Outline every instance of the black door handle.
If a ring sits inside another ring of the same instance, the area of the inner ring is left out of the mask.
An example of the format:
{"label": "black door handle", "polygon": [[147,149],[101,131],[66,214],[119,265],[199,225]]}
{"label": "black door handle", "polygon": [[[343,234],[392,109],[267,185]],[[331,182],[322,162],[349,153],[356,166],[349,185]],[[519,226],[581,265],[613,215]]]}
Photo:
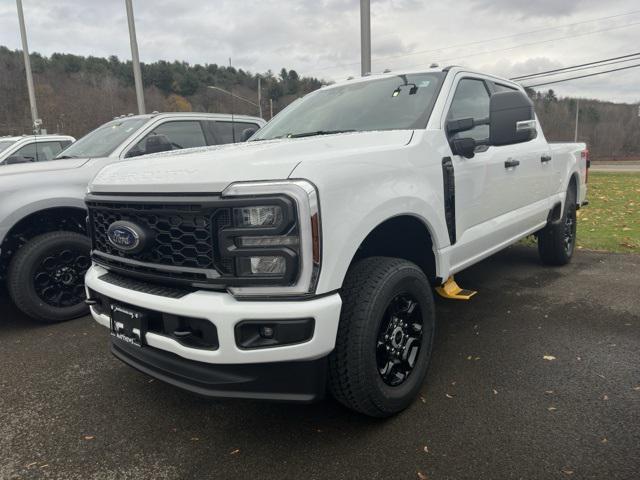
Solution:
{"label": "black door handle", "polygon": [[520,163],[518,160],[508,160],[504,162],[505,168],[517,167]]}
{"label": "black door handle", "polygon": [[552,159],[553,158],[549,155],[543,155],[541,158],[541,162],[544,163],[550,162]]}

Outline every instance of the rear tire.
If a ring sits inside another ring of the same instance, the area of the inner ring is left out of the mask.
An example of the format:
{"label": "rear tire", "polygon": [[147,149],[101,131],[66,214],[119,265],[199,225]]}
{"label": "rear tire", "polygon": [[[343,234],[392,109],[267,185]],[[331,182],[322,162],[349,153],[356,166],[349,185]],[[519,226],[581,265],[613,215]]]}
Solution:
{"label": "rear tire", "polygon": [[574,186],[570,186],[566,196],[564,212],[562,218],[557,223],[550,223],[538,233],[538,249],[540,257],[543,263],[550,265],[561,266],[569,263],[573,255],[575,249],[577,221],[576,210],[576,194]]}
{"label": "rear tire", "polygon": [[425,275],[417,265],[402,259],[383,257],[369,257],[358,262],[348,271],[341,293],[343,302],[335,349],[329,357],[329,390],[338,401],[353,410],[374,417],[387,417],[402,411],[410,405],[419,392],[425,378],[430,359],[435,328],[434,304],[431,286]]}
{"label": "rear tire", "polygon": [[10,263],[7,276],[7,289],[16,307],[28,316],[40,322],[55,323],[72,319],[88,314],[88,308],[85,303],[84,282],[84,275],[90,264],[89,254],[90,250],[90,240],[85,236],[78,233],[62,231],[46,233],[33,238],[16,252]]}

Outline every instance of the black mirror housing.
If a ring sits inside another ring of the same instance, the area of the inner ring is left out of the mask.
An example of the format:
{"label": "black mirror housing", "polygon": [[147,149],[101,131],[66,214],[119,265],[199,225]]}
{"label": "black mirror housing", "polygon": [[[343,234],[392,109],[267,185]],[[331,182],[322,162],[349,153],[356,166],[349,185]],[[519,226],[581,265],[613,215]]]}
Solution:
{"label": "black mirror housing", "polygon": [[466,158],[473,158],[475,155],[475,150],[477,145],[476,141],[472,138],[457,138],[452,141],[452,150],[455,155],[459,155]]}
{"label": "black mirror housing", "polygon": [[490,103],[490,136],[489,143],[493,146],[498,146],[515,144],[530,141],[537,136],[535,114],[533,104],[527,96],[519,91],[497,92],[491,96]]}

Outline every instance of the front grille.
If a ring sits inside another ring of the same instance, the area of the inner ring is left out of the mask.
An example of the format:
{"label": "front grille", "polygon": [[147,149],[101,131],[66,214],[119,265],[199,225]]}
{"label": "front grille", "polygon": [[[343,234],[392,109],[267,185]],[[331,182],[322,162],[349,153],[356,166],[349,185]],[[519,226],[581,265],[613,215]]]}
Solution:
{"label": "front grille", "polygon": [[[138,271],[142,268],[152,273],[162,270],[161,267],[170,267],[172,271],[162,272],[175,277],[178,270],[183,270],[184,276],[189,277],[193,280],[206,278],[205,271],[217,271],[222,274],[228,273],[232,265],[219,258],[216,248],[217,232],[230,224],[230,212],[228,208],[221,208],[209,202],[169,202],[166,198],[136,202],[126,200],[120,201],[88,200],[89,220],[93,243],[93,249],[99,262],[123,270]],[[114,247],[108,240],[107,232],[111,224],[117,221],[130,221],[150,233],[146,247],[138,253],[124,252]]]}

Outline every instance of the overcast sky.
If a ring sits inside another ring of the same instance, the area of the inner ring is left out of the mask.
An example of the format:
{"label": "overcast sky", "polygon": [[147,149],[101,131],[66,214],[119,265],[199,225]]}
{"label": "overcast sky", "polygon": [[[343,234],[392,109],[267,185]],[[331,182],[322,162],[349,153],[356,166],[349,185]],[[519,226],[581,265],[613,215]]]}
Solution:
{"label": "overcast sky", "polygon": [[[431,0],[372,0],[373,70],[428,67],[430,63],[459,64],[506,76],[530,73],[633,53],[640,50],[640,2],[636,0]],[[283,67],[297,70],[300,74],[335,80],[359,74],[359,0],[134,0],[139,48],[142,61],[167,60],[224,64],[232,57],[234,66],[254,72],[278,71]],[[124,0],[23,0],[30,50],[47,55],[57,52],[99,56],[116,55],[124,60],[130,57]],[[640,102],[640,72],[640,68],[551,86],[560,94],[629,102]],[[0,0],[0,44],[13,49],[21,48],[15,0]],[[636,61],[610,67],[640,63]]]}

